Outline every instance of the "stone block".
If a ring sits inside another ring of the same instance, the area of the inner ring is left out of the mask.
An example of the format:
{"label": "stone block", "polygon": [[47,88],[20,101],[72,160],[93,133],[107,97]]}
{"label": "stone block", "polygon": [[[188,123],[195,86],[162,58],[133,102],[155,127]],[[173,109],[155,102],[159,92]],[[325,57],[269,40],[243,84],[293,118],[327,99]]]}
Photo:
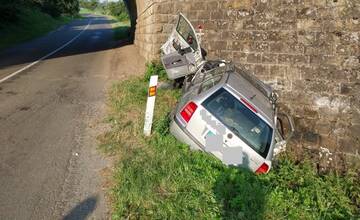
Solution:
{"label": "stone block", "polygon": [[237,51],[248,52],[252,49],[250,49],[250,44],[249,42],[241,41],[233,41],[229,44],[229,49],[234,50],[232,51]]}
{"label": "stone block", "polygon": [[278,60],[277,61],[278,57],[278,54],[264,53],[262,55],[262,63],[271,64],[277,64]]}
{"label": "stone block", "polygon": [[219,4],[221,4],[221,2],[217,1],[208,1],[206,4],[206,9],[207,11],[211,11],[215,10],[219,8]]}
{"label": "stone block", "polygon": [[247,54],[243,52],[234,52],[233,55],[233,61],[236,63],[246,63],[247,61]]}
{"label": "stone block", "polygon": [[302,138],[305,142],[317,145],[320,143],[321,137],[320,135],[314,132],[310,131],[305,131],[302,136]]}
{"label": "stone block", "polygon": [[211,41],[210,48],[213,50],[223,50],[227,48],[227,41],[213,41],[212,43]]}
{"label": "stone block", "polygon": [[319,21],[307,19],[298,19],[296,24],[297,29],[302,30],[321,30],[321,26]]}
{"label": "stone block", "polygon": [[290,64],[294,65],[299,64],[306,64],[310,63],[307,61],[309,60],[308,56],[304,55],[299,55],[283,54],[279,54],[278,60],[279,64]]}
{"label": "stone block", "polygon": [[250,9],[254,3],[253,1],[249,0],[229,0],[224,3],[224,7],[230,9]]}
{"label": "stone block", "polygon": [[273,77],[279,77],[284,78],[288,68],[287,66],[273,65],[271,65],[270,68],[270,76]]}
{"label": "stone block", "polygon": [[257,53],[258,54],[254,53],[249,53],[251,54],[247,54],[247,62],[250,63],[261,63],[261,54]]}
{"label": "stone block", "polygon": [[250,50],[253,52],[268,52],[270,47],[268,42],[259,42],[255,41],[250,44]]}
{"label": "stone block", "polygon": [[288,53],[290,50],[290,48],[288,44],[284,42],[271,42],[270,45],[270,52],[275,53]]}
{"label": "stone block", "polygon": [[338,142],[340,152],[352,154],[355,154],[360,151],[359,147],[360,145],[358,145],[359,143],[354,142],[354,140],[352,138],[348,137],[339,137]]}
{"label": "stone block", "polygon": [[203,10],[199,11],[197,11],[197,19],[207,19],[205,20],[210,19],[210,15],[209,11]]}
{"label": "stone block", "polygon": [[355,140],[356,141],[359,143],[360,143],[360,124],[352,124],[350,127],[350,134]]}
{"label": "stone block", "polygon": [[217,10],[215,11],[211,11],[210,14],[212,20],[224,20],[225,18],[225,11],[221,10]]}

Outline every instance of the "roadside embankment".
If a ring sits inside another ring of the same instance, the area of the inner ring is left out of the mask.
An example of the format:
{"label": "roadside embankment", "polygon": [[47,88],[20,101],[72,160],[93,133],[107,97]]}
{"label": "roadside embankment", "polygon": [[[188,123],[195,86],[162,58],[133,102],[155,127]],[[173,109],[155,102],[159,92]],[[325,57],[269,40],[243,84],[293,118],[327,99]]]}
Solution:
{"label": "roadside embankment", "polygon": [[43,35],[73,20],[75,17],[63,15],[55,18],[35,7],[22,7],[18,9],[18,18],[16,21],[8,22],[4,22],[0,23],[0,49],[5,49],[3,48],[9,47],[18,43],[24,42]]}
{"label": "roadside embankment", "polygon": [[165,80],[165,74],[161,66],[154,64],[149,64],[144,77],[131,77],[124,81],[115,83],[110,90],[108,101],[110,111],[106,121],[111,125],[111,130],[100,137],[101,143],[100,148],[117,159],[113,173],[111,194],[113,211],[112,215],[113,219],[167,219],[171,218],[184,219],[337,219],[355,219],[360,216],[360,189],[359,174],[351,171],[343,174],[332,172],[319,174],[309,160],[299,161],[292,159],[291,155],[282,155],[275,164],[268,175],[255,175],[245,170],[225,166],[215,158],[202,152],[190,151],[188,147],[176,140],[169,132],[169,114],[180,96],[180,89],[158,89],[152,136],[147,138],[142,135],[149,74],[160,74],[160,82]]}

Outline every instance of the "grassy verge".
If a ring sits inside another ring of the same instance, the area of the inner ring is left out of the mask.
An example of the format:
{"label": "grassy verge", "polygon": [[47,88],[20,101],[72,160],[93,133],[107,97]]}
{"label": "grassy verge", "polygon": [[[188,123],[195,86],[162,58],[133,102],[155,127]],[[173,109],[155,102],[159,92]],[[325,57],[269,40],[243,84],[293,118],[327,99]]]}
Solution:
{"label": "grassy verge", "polygon": [[359,174],[349,172],[343,176],[332,173],[320,176],[315,172],[309,161],[295,163],[286,157],[282,158],[269,174],[257,176],[244,170],[224,166],[219,161],[204,153],[190,151],[188,147],[178,142],[169,132],[169,120],[168,115],[180,96],[180,90],[158,90],[152,137],[146,138],[142,135],[144,112],[147,94],[148,78],[153,72],[161,70],[157,65],[150,65],[144,78],[134,78],[114,84],[109,95],[110,114],[107,120],[112,125],[112,130],[101,137],[101,149],[110,154],[116,155],[117,159],[114,175],[114,187],[112,191],[113,205],[113,219],[260,219],[355,219],[359,217],[360,203],[360,197]]}
{"label": "grassy verge", "polygon": [[0,24],[0,50],[13,45],[19,43],[24,42],[43,35],[56,28],[71,21],[74,18],[66,16],[62,16],[58,18],[54,18],[47,14],[42,12],[36,8],[21,8],[20,13],[19,20],[15,23],[7,23]]}
{"label": "grassy verge", "polygon": [[114,32],[114,39],[117,40],[121,40],[129,38],[130,32],[130,22],[129,20],[125,21],[120,21],[113,17],[112,18],[112,25]]}

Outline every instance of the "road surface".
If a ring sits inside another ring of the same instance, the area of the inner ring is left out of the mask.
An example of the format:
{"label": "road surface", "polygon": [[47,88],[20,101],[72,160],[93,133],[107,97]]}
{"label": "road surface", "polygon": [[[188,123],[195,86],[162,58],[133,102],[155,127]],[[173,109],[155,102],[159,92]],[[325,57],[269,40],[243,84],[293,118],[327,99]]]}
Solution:
{"label": "road surface", "polygon": [[0,80],[16,73],[12,78],[0,83],[0,219],[107,219],[108,207],[103,195],[101,171],[110,165],[96,149],[96,123],[103,117],[104,109],[105,91],[114,54],[112,49],[115,44],[109,20],[104,17],[88,15],[85,19],[77,20],[54,31],[43,37],[7,50],[0,52]]}

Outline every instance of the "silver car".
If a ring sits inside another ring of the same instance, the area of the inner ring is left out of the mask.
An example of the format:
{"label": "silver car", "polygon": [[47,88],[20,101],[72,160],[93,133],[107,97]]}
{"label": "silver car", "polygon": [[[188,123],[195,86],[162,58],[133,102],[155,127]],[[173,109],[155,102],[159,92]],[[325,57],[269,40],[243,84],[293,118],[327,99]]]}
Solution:
{"label": "silver car", "polygon": [[[183,88],[184,93],[173,113],[170,129],[171,133],[179,140],[189,145],[193,149],[202,150],[210,153],[227,165],[233,165],[245,167],[257,173],[266,173],[270,170],[273,156],[283,150],[287,141],[291,136],[294,130],[293,120],[287,115],[277,113],[276,100],[277,96],[270,86],[264,83],[248,72],[225,61],[206,61],[201,54],[200,45],[197,41],[197,36],[189,21],[181,13],[177,25],[168,41],[162,48],[163,53],[162,60],[169,77],[174,79],[186,76]],[[179,25],[182,25],[181,30],[186,30],[190,33],[179,33]],[[176,47],[169,51],[172,44]],[[284,124],[288,129],[284,131]],[[188,66],[182,66],[179,62]]]}

